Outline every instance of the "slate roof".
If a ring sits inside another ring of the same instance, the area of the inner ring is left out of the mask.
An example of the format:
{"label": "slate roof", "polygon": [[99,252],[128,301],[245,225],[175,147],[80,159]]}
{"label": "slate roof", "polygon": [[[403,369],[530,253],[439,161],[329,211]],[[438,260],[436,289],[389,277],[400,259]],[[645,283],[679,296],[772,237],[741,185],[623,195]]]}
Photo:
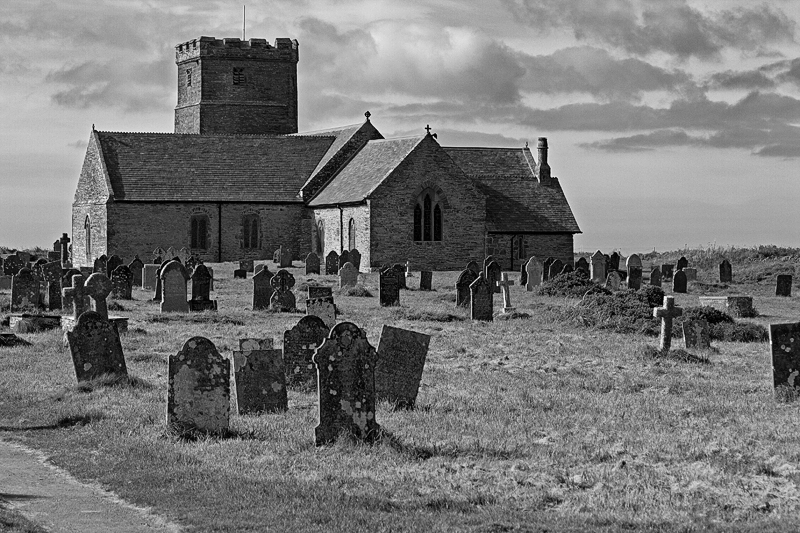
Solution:
{"label": "slate roof", "polygon": [[115,200],[138,201],[249,201],[301,202],[297,193],[328,151],[336,138],[332,136],[211,135],[96,132],[110,180]]}
{"label": "slate roof", "polygon": [[365,199],[414,149],[426,136],[413,137],[396,139],[374,140],[369,141],[325,187],[307,204],[313,206],[330,205],[359,202]]}
{"label": "slate roof", "polygon": [[334,139],[328,150],[319,162],[312,173],[312,177],[323,168],[338,151],[342,149],[347,142],[361,129],[364,123],[360,123],[338,128],[293,134],[292,136],[305,137],[315,137],[320,136],[333,137]]}
{"label": "slate roof", "polygon": [[535,162],[528,149],[510,148],[459,148],[445,147],[444,149],[451,157],[475,182],[487,198],[487,231],[501,233],[532,232],[581,233],[580,229],[557,179],[552,179],[549,185],[541,185],[535,176],[532,166]]}

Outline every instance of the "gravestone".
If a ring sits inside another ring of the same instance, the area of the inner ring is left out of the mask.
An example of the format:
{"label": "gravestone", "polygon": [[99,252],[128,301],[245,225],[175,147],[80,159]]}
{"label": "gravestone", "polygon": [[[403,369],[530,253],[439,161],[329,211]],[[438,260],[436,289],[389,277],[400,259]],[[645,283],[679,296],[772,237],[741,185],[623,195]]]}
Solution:
{"label": "gravestone", "polygon": [[391,267],[395,273],[396,277],[397,277],[398,285],[400,289],[407,289],[406,282],[406,268],[403,264],[396,263]]}
{"label": "gravestone", "polygon": [[281,350],[271,349],[262,349],[241,349],[233,352],[234,379],[236,388],[237,409],[240,415],[251,414],[259,414],[267,412],[280,412],[288,410],[288,402],[284,369],[284,364]]}
{"label": "gravestone", "polygon": [[143,287],[143,269],[145,265],[137,254],[132,261],[128,265],[128,267],[131,271],[133,275],[133,286],[138,287]]}
{"label": "gravestone", "polygon": [[350,261],[354,266],[356,269],[360,271],[361,259],[361,254],[357,249],[353,248],[350,252]]}
{"label": "gravestone", "polygon": [[488,279],[488,273],[487,269],[490,263],[496,260],[494,258],[491,254],[484,258],[482,272],[484,276]]}
{"label": "gravestone", "polygon": [[331,251],[326,257],[325,266],[325,275],[334,275],[338,273],[339,256],[335,251]]}
{"label": "gravestone", "polygon": [[684,257],[686,256],[681,256],[678,260],[676,264],[676,270],[683,270],[688,267],[688,260]]}
{"label": "gravestone", "polygon": [[670,264],[662,264],[661,267],[662,278],[662,282],[669,282],[673,280],[674,272],[674,265]]}
{"label": "gravestone", "polygon": [[107,299],[112,289],[111,280],[103,273],[97,272],[92,274],[85,280],[84,287],[84,292],[91,300],[92,310],[98,313],[106,320],[109,318],[107,304]]}
{"label": "gravestone", "polygon": [[621,282],[621,277],[617,271],[611,271],[608,275],[606,280],[605,287],[615,291],[619,289]]}
{"label": "gravestone", "polygon": [[481,271],[481,269],[477,262],[473,260],[474,261],[469,261],[467,265],[466,264],[466,269],[471,270],[476,276],[476,280],[479,275],[480,275]]}
{"label": "gravestone", "polygon": [[188,339],[177,354],[169,356],[168,377],[167,427],[180,433],[204,432],[216,434],[224,434],[229,430],[230,407],[230,361],[221,356],[212,342],[206,338],[197,336]]}
{"label": "gravestone", "polygon": [[306,296],[310,299],[323,298],[331,298],[331,302],[333,297],[332,288],[328,286],[314,285],[307,285],[308,296]]}
{"label": "gravestone", "polygon": [[707,321],[703,319],[697,319],[693,320],[688,320],[684,321],[682,327],[685,346],[688,349],[706,349],[710,348],[711,339],[709,326]]}
{"label": "gravestone", "polygon": [[729,314],[734,317],[753,317],[755,313],[753,306],[753,298],[750,296],[721,296],[713,297],[703,296],[699,297],[700,306],[709,306]]}
{"label": "gravestone", "polygon": [[262,310],[269,309],[271,296],[272,298],[273,289],[270,283],[273,274],[266,267],[254,275],[252,279],[253,283],[253,310]]}
{"label": "gravestone", "polygon": [[62,288],[61,284],[62,280],[62,263],[59,261],[52,261],[41,266],[41,274],[44,281],[44,305],[47,310],[58,310],[62,308],[62,297],[61,292]]}
{"label": "gravestone", "polygon": [[190,250],[185,247],[182,247],[178,252],[178,256],[183,264],[188,267],[188,264],[189,260],[192,256]]}
{"label": "gravestone", "polygon": [[305,261],[305,275],[320,274],[320,262],[319,257],[316,253],[312,252],[306,256]]}
{"label": "gravestone", "polygon": [[637,290],[641,288],[642,276],[642,263],[640,258],[637,254],[633,254],[626,260],[627,278],[627,284],[629,289]]}
{"label": "gravestone", "polygon": [[500,287],[498,283],[501,279],[501,273],[502,271],[500,265],[496,261],[492,261],[487,265],[486,270],[486,279],[490,286],[490,290],[494,293],[500,293]]}
{"label": "gravestone", "polygon": [[562,271],[564,267],[564,263],[560,260],[556,259],[549,265],[548,276],[549,281],[559,275]]}
{"label": "gravestone", "polygon": [[619,270],[621,257],[619,253],[615,251],[610,256],[610,270]]}
{"label": "gravestone", "polygon": [[270,284],[273,290],[270,300],[270,308],[280,312],[294,312],[296,308],[296,300],[292,290],[295,284],[294,276],[285,269],[280,269],[270,280]]}
{"label": "gravestone", "polygon": [[74,328],[66,333],[67,339],[70,349],[78,382],[88,381],[107,374],[118,376],[128,376],[124,356],[117,329],[113,324],[96,312],[88,311],[81,314],[78,318]]}
{"label": "gravestone", "polygon": [[204,264],[198,264],[194,269],[191,276],[192,286],[192,299],[188,302],[190,311],[196,312],[201,311],[217,311],[217,301],[210,299],[211,282],[212,278],[211,274],[208,269]]}
{"label": "gravestone", "polygon": [[104,254],[94,260],[93,267],[93,273],[98,273],[96,272],[102,273],[107,276],[107,258],[105,254]]}
{"label": "gravestone", "polygon": [[283,352],[284,368],[288,384],[308,386],[313,384],[317,378],[312,359],[314,352],[322,343],[328,335],[330,329],[320,317],[308,315],[301,319],[294,327],[284,332]]}
{"label": "gravestone", "polygon": [[281,252],[279,260],[279,268],[291,268],[293,259],[292,251],[287,248],[281,247]]}
{"label": "gravestone", "polygon": [[486,277],[480,276],[470,286],[470,312],[472,320],[493,321],[493,292]]}
{"label": "gravestone", "polygon": [[526,268],[527,266],[527,261],[523,261],[520,266],[520,286],[528,285],[527,284],[527,272]]}
{"label": "gravestone", "polygon": [[336,307],[331,296],[323,298],[312,298],[306,299],[306,316],[316,316],[323,320],[327,328],[332,328],[336,323]]}
{"label": "gravestone", "polygon": [[152,253],[153,257],[153,264],[160,264],[163,262],[163,258],[166,257],[167,252],[162,248],[161,247],[157,247]]}
{"label": "gravestone", "polygon": [[472,270],[468,268],[463,271],[460,274],[455,285],[456,293],[456,307],[466,307],[470,305],[470,285],[480,276]]}
{"label": "gravestone", "polygon": [[352,323],[342,322],[331,330],[329,336],[315,352],[313,359],[318,372],[319,422],[315,429],[315,442],[318,446],[333,442],[345,431],[357,440],[372,442],[378,438],[380,427],[375,418],[375,379],[374,375],[377,356],[375,349],[369,344],[365,332]]}
{"label": "gravestone", "polygon": [[679,270],[673,274],[673,280],[672,291],[675,293],[687,293],[687,278],[685,273],[683,270]]}
{"label": "gravestone", "polygon": [[605,258],[603,254],[598,250],[590,257],[590,277],[593,282],[598,283],[604,283],[606,279]]}
{"label": "gravestone", "polygon": [[60,250],[60,259],[63,265],[70,261],[69,245],[70,239],[67,233],[63,233],[59,240]]}
{"label": "gravestone", "polygon": [[502,273],[501,277],[501,281],[498,282],[498,285],[501,289],[503,297],[503,306],[502,313],[507,314],[512,312],[516,309],[511,305],[510,290],[510,286],[514,286],[514,282],[509,280],[507,273]]}
{"label": "gravestone", "polygon": [[154,290],[156,286],[157,275],[161,264],[145,264],[142,270],[142,281],[141,286],[143,289]]}
{"label": "gravestone", "polygon": [[31,261],[31,254],[28,252],[22,251],[18,251],[17,255],[22,262],[24,267],[27,267],[29,262]]}
{"label": "gravestone", "polygon": [[574,268],[571,264],[567,263],[566,262],[558,275],[567,274],[574,272]]}
{"label": "gravestone", "polygon": [[338,274],[340,283],[340,289],[347,287],[355,287],[358,282],[358,270],[349,262],[345,262],[339,270]]}
{"label": "gravestone", "polygon": [[107,268],[106,274],[109,278],[113,277],[111,275],[115,269],[119,266],[123,264],[123,261],[121,257],[115,254],[108,258],[106,266]]}
{"label": "gravestone", "polygon": [[773,379],[776,398],[785,400],[796,399],[800,393],[800,343],[800,322],[793,323],[778,323],[770,324],[769,329],[772,361]]}
{"label": "gravestone", "polygon": [[654,286],[661,287],[662,283],[662,275],[661,270],[658,266],[654,266],[650,274],[649,285]]}
{"label": "gravestone", "polygon": [[187,284],[189,275],[184,266],[178,260],[171,260],[165,264],[160,275],[162,289],[161,312],[181,312],[185,313],[189,311],[189,305],[187,299]]}
{"label": "gravestone", "polygon": [[687,282],[697,281],[697,269],[692,267],[687,267],[683,269],[684,273],[686,274]]}
{"label": "gravestone", "polygon": [[778,296],[791,297],[792,285],[792,275],[784,274],[778,274],[776,280],[776,288],[775,295]]}
{"label": "gravestone", "polygon": [[252,259],[244,259],[239,261],[239,270],[244,270],[247,272],[254,272],[254,260]]}
{"label": "gravestone", "polygon": [[382,329],[377,352],[377,362],[375,368],[375,391],[378,400],[384,400],[394,404],[398,408],[412,409],[415,405],[423,372],[430,341],[430,335],[385,325]]}
{"label": "gravestone", "polygon": [[267,265],[262,263],[256,263],[254,266],[254,274],[256,274],[265,268],[267,268]]}
{"label": "gravestone", "polygon": [[19,257],[19,254],[10,254],[3,262],[3,271],[4,275],[11,276],[15,275],[23,268],[27,268],[27,264]]}
{"label": "gravestone", "polygon": [[111,293],[113,299],[121,299],[128,300],[132,299],[133,273],[128,266],[120,264],[112,271],[111,278]]}
{"label": "gravestone", "polygon": [[279,264],[278,263],[280,262],[281,248],[280,246],[273,254],[273,263]]}
{"label": "gravestone", "polygon": [[541,284],[542,272],[542,265],[539,263],[537,258],[533,255],[528,261],[525,266],[527,274],[526,291],[533,291],[533,289]]}
{"label": "gravestone", "polygon": [[575,270],[584,274],[587,279],[590,275],[590,270],[589,263],[586,258],[580,257],[575,264]]}
{"label": "gravestone", "polygon": [[190,254],[185,260],[184,265],[187,269],[187,271],[192,272],[197,265],[203,263],[197,255]]}
{"label": "gravestone", "polygon": [[663,307],[653,309],[653,316],[656,318],[661,318],[660,349],[663,352],[668,352],[671,346],[673,319],[682,315],[683,309],[674,305],[674,296],[665,296],[664,299]]}
{"label": "gravestone", "polygon": [[550,267],[555,260],[555,259],[551,257],[547,257],[543,263],[543,267],[542,282],[549,280],[550,276]]}
{"label": "gravestone", "polygon": [[719,264],[719,281],[722,283],[732,283],[732,269],[731,264],[726,258]]}
{"label": "gravestone", "polygon": [[385,268],[379,272],[379,300],[381,306],[396,306],[400,305],[399,298],[400,294],[399,291],[400,287],[397,272],[391,268]]}
{"label": "gravestone", "polygon": [[62,290],[62,307],[72,310],[72,315],[75,320],[83,313],[90,308],[91,302],[85,287],[85,277],[81,274],[74,274],[71,279],[70,286],[66,287]]}
{"label": "gravestone", "polygon": [[180,257],[177,249],[176,249],[172,246],[171,246],[167,249],[165,257],[165,261],[169,262],[167,261],[173,260],[177,258],[180,259]]}
{"label": "gravestone", "polygon": [[432,271],[422,270],[424,271],[420,271],[420,278],[419,291],[432,291]]}
{"label": "gravestone", "polygon": [[234,277],[234,279],[247,279],[247,270],[243,269],[235,269],[233,273]]}
{"label": "gravestone", "polygon": [[10,290],[11,288],[11,284],[12,276],[2,275],[0,275],[0,290]]}
{"label": "gravestone", "polygon": [[34,275],[32,270],[26,267],[19,270],[16,275],[12,275],[11,292],[10,312],[29,311],[38,312],[40,304],[40,282]]}
{"label": "gravestone", "polygon": [[348,262],[350,262],[350,255],[349,251],[345,250],[343,250],[340,255],[339,258],[339,270]]}

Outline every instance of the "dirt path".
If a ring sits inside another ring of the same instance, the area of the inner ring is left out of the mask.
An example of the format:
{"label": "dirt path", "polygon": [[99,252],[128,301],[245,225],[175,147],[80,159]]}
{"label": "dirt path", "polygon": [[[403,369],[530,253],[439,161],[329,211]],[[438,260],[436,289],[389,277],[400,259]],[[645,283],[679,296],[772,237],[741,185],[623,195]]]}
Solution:
{"label": "dirt path", "polygon": [[113,494],[98,487],[81,483],[64,471],[48,463],[41,453],[0,439],[0,498],[9,502],[14,509],[21,513],[29,520],[54,532],[99,533],[142,533],[149,532],[178,533],[182,528],[123,501]]}

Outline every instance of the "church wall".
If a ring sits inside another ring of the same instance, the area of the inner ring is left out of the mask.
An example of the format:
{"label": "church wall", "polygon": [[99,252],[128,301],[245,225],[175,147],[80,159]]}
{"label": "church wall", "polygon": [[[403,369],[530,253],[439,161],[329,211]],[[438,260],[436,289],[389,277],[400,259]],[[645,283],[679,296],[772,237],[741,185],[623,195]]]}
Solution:
{"label": "church wall", "polygon": [[[93,266],[94,260],[104,254],[109,255],[107,247],[107,234],[106,230],[107,224],[107,204],[96,204],[72,205],[72,231],[71,240],[72,252],[71,261],[76,268],[82,266]],[[89,217],[91,232],[91,248],[88,259],[87,254],[86,230],[85,225],[87,216]]]}
{"label": "church wall", "polygon": [[[279,205],[251,204],[225,204],[222,211],[223,231],[222,230],[223,261],[237,261],[241,259],[271,259],[275,251],[281,246],[292,251],[294,261],[305,257],[311,249],[310,222],[302,204]],[[259,236],[258,249],[244,249],[243,216],[254,214],[259,216]]]}
{"label": "church wall", "polygon": [[[511,255],[511,241],[517,235],[501,234],[489,234],[486,238],[486,255],[492,255],[499,264],[503,270],[519,271],[521,265],[531,256],[536,256],[541,262],[548,257],[560,260],[564,263],[573,263],[573,234],[535,234],[523,236],[523,254],[519,252],[518,240],[514,242],[513,259],[513,266]],[[519,259],[521,254],[524,259]]]}
{"label": "church wall", "polygon": [[[375,267],[410,261],[412,269],[447,270],[462,270],[469,261],[482,259],[484,250],[485,220],[485,198],[432,137],[427,137],[371,195],[371,251],[369,265]],[[446,199],[446,204],[443,210],[443,229],[442,242],[413,242],[414,208],[420,192],[427,187],[439,188]]]}
{"label": "church wall", "polygon": [[315,227],[321,220],[324,225],[324,245],[322,255],[323,259],[331,250],[340,253],[345,249],[349,250],[349,220],[354,219],[356,247],[361,254],[361,271],[369,272],[370,259],[370,205],[365,205],[338,208],[338,207],[315,209],[313,212]]}

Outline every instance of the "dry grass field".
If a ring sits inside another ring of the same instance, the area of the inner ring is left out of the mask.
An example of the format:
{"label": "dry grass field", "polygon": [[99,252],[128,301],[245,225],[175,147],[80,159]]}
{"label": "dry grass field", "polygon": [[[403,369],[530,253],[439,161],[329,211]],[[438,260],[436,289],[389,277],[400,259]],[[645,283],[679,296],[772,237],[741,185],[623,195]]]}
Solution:
{"label": "dry grass field", "polygon": [[[273,337],[280,348],[284,333],[303,316],[249,311],[252,281],[232,279],[233,264],[213,264],[219,313],[160,315],[149,291],[134,290],[134,301],[121,301],[117,314],[130,317],[130,331],[121,338],[131,379],[123,383],[95,382],[78,386],[60,331],[26,335],[32,347],[0,348],[0,438],[35,448],[80,479],[95,481],[124,498],[195,531],[347,531],[795,531],[800,504],[800,430],[798,405],[774,401],[768,342],[714,342],[712,350],[695,358],[652,357],[658,338],[586,323],[577,310],[581,299],[528,293],[517,283],[511,291],[518,318],[476,324],[454,306],[455,272],[434,272],[434,292],[401,291],[401,308],[380,308],[377,296],[377,274],[360,275],[372,297],[336,296],[340,319],[363,327],[376,348],[383,323],[431,334],[432,338],[416,410],[394,411],[388,403],[379,404],[377,419],[386,433],[375,446],[343,441],[328,447],[315,447],[316,396],[290,389],[288,413],[232,417],[230,438],[179,439],[165,432],[167,360],[190,336],[205,335],[228,357],[243,337]],[[678,306],[697,307],[700,294],[752,294],[759,317],[740,321],[761,324],[799,320],[800,301],[774,296],[774,274],[794,271],[797,249],[761,256],[732,257],[735,283],[725,287],[715,282],[719,252],[699,251],[689,262],[700,267],[700,280],[676,298]],[[300,268],[291,269],[299,285],[310,278],[334,285],[333,276],[306,276]],[[13,531],[37,531],[19,522]],[[0,303],[7,306],[9,294],[0,292]]]}

